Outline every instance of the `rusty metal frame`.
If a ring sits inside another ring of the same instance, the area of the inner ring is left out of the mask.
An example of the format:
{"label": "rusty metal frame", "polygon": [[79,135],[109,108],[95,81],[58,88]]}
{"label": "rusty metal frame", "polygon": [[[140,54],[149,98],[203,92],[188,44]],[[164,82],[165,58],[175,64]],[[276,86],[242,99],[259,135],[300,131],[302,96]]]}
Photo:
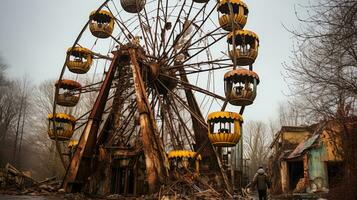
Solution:
{"label": "rusty metal frame", "polygon": [[131,65],[133,76],[136,95],[137,106],[139,114],[140,120],[141,134],[144,152],[145,156],[147,176],[149,188],[149,192],[151,193],[158,192],[159,186],[165,182],[168,176],[168,162],[163,145],[162,141],[157,137],[159,136],[157,124],[155,119],[147,96],[146,89],[141,76],[139,65],[137,60],[138,48],[132,47],[128,50],[130,57]]}
{"label": "rusty metal frame", "polygon": [[119,63],[118,62],[118,52],[114,52],[114,59],[110,66],[101,88],[88,119],[88,121],[78,143],[78,145],[70,162],[69,166],[63,181],[62,187],[68,192],[76,192],[80,191],[91,172],[91,163],[96,143],[99,127],[101,122],[103,113],[109,93],[114,76]]}

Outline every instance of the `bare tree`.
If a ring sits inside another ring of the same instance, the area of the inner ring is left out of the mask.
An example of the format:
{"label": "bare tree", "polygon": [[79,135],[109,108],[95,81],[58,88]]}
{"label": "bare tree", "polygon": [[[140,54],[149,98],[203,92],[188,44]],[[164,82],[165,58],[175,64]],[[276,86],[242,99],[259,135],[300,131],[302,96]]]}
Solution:
{"label": "bare tree", "polygon": [[21,149],[23,137],[24,129],[25,122],[27,121],[25,118],[27,111],[28,111],[29,97],[30,84],[29,79],[24,76],[20,82],[19,80],[16,84],[16,89],[17,89],[16,93],[18,94],[19,98],[18,106],[16,123],[15,128],[14,140],[13,155],[13,164],[17,164],[19,157],[21,154]]}
{"label": "bare tree", "polygon": [[309,11],[310,15],[305,19],[299,18],[304,29],[297,31],[292,31],[296,38],[298,48],[294,50],[294,59],[292,63],[285,65],[286,71],[287,81],[290,85],[294,95],[306,102],[303,107],[307,110],[310,119],[329,120],[333,120],[337,122],[342,133],[344,159],[346,170],[343,185],[345,195],[340,196],[340,198],[351,199],[356,199],[357,195],[352,187],[357,181],[357,148],[355,144],[357,141],[354,128],[356,121],[357,71],[357,0],[320,0],[312,5],[306,7]]}
{"label": "bare tree", "polygon": [[300,102],[296,99],[292,99],[292,100],[280,103],[278,109],[278,121],[279,127],[284,126],[299,126],[305,124],[306,124],[306,113],[302,102]]}
{"label": "bare tree", "polygon": [[278,107],[277,114],[276,118],[273,118],[269,119],[268,124],[268,131],[270,138],[274,138],[282,126],[301,126],[306,125],[317,122],[318,121],[316,121],[312,119],[308,119],[306,110],[303,102],[295,98],[291,98],[291,100],[282,102],[280,102]]}
{"label": "bare tree", "polygon": [[357,73],[356,69],[357,65],[357,13],[357,1],[345,0],[321,0],[315,5],[308,6],[312,14],[306,19],[299,18],[305,27],[304,31],[292,31],[296,38],[298,46],[294,51],[295,56],[293,61],[290,65],[285,65],[287,80],[294,94],[297,95],[307,101],[304,107],[312,110],[311,114],[318,117],[325,116],[335,117],[337,110],[347,106],[349,109],[349,115],[356,114],[355,104],[357,91]]}
{"label": "bare tree", "polygon": [[[31,118],[31,134],[28,134],[27,141],[31,143],[32,142],[37,144],[34,150],[38,153],[37,159],[42,160],[46,160],[46,162],[43,162],[42,166],[38,166],[48,176],[62,175],[64,171],[57,151],[55,146],[55,142],[50,139],[48,135],[48,122],[47,115],[53,112],[53,108],[55,88],[55,80],[45,80],[41,84],[34,88],[31,94],[31,111],[32,115],[28,117]],[[95,92],[90,93],[86,93],[81,95],[80,102],[74,107],[66,107],[56,106],[56,112],[62,112],[73,115],[75,118],[79,117],[83,114],[88,112],[91,108],[95,98],[96,98]],[[67,143],[65,142],[60,142],[63,150],[66,151]],[[81,125],[81,123],[85,122],[87,115],[83,119],[77,122],[77,127]],[[78,139],[82,131],[79,129],[74,137]],[[88,77],[83,78],[85,79],[78,81],[83,82],[87,81]]]}
{"label": "bare tree", "polygon": [[1,88],[0,105],[0,131],[1,129],[0,136],[0,140],[3,144],[8,138],[9,132],[12,124],[14,121],[16,117],[17,106],[15,102],[13,101],[17,99],[17,95],[16,93],[13,89],[15,88],[11,82],[8,86]]}
{"label": "bare tree", "polygon": [[[36,87],[31,87],[29,83],[30,81],[26,79],[20,81],[14,80],[10,80],[5,73],[6,65],[0,62],[0,154],[0,165],[4,165],[8,162],[14,162],[19,161],[17,167],[23,170],[27,170],[31,169],[34,173],[34,177],[41,178],[56,175],[60,175],[64,172],[59,161],[58,153],[55,148],[54,142],[49,138],[47,133],[48,129],[48,125],[47,114],[52,113],[54,98],[55,84],[54,80],[45,81]],[[64,112],[77,117],[90,110],[96,96],[95,92],[82,94],[80,103],[75,108],[57,107],[57,112]],[[76,136],[78,138],[81,132],[79,129]],[[85,122],[86,116],[78,124]],[[66,147],[66,142],[61,146]],[[88,78],[86,77],[83,81],[84,83]]]}
{"label": "bare tree", "polygon": [[5,71],[7,67],[6,65],[1,58],[0,56],[0,87],[4,86],[6,83],[7,82],[5,76]]}
{"label": "bare tree", "polygon": [[7,67],[0,57],[0,165],[4,165],[11,160],[11,153],[12,147],[10,144],[13,140],[12,136],[14,132],[14,127],[16,119],[16,115],[18,108],[19,96],[17,92],[17,86],[14,81],[9,80],[6,75],[6,71]]}
{"label": "bare tree", "polygon": [[243,127],[245,127],[244,132],[244,157],[248,159],[249,159],[249,175],[252,176],[259,166],[260,165],[266,165],[269,154],[267,153],[269,149],[269,145],[271,141],[271,136],[268,132],[266,124],[260,121],[250,121]]}
{"label": "bare tree", "polygon": [[5,71],[7,67],[0,57],[0,140],[2,145],[4,141],[5,140],[8,133],[9,128],[14,116],[14,110],[10,104],[8,103],[10,103],[9,99],[11,99],[10,89],[7,87],[9,83],[5,76]]}

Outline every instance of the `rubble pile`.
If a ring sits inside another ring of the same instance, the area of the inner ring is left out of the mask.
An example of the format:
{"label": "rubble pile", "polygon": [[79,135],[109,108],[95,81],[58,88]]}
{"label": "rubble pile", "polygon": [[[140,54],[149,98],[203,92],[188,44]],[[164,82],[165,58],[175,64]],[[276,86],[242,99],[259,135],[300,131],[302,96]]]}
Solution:
{"label": "rubble pile", "polygon": [[166,186],[162,187],[160,191],[157,195],[158,199],[162,200],[177,199],[181,199],[185,200],[192,199],[203,199],[207,200],[220,199],[235,199],[248,200],[252,199],[247,195],[247,193],[233,196],[226,190],[218,191],[211,186],[205,178],[194,173],[186,171],[182,174],[178,170],[175,176],[175,181],[172,181],[172,183]]}
{"label": "rubble pile", "polygon": [[31,177],[31,172],[25,171],[21,171],[17,169],[12,165],[8,163],[5,167],[0,169],[0,193],[4,194],[15,195],[48,195],[58,190],[60,186],[60,181],[57,180],[57,177],[47,178],[45,180],[39,181],[36,180]]}
{"label": "rubble pile", "polygon": [[[184,171],[176,170],[168,184],[161,187],[159,192],[151,195],[135,196],[125,196],[114,194],[104,197],[94,197],[94,199],[141,199],[145,200],[150,199],[169,200],[173,199],[177,200],[181,199],[185,200],[194,199],[206,200],[221,199],[227,199],[250,200],[252,199],[247,192],[243,190],[237,195],[232,196],[228,191],[224,190],[218,191],[212,187],[207,178],[196,173],[185,170]],[[90,199],[94,196],[88,196],[82,193],[74,194],[65,194],[64,190],[60,189],[61,185],[61,181],[56,178],[58,177],[47,178],[41,181],[37,181],[31,177],[31,173],[23,171],[20,171],[10,164],[7,164],[5,168],[0,168],[0,194],[15,195],[47,196],[49,195],[58,197],[61,199]]]}

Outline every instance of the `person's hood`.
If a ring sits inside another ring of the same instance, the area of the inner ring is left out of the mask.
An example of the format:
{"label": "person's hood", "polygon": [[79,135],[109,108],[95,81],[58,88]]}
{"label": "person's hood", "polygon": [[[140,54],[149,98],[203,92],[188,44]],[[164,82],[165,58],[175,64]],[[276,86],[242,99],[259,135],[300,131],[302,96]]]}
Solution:
{"label": "person's hood", "polygon": [[264,174],[265,173],[264,169],[261,168],[257,170],[257,173],[260,174]]}

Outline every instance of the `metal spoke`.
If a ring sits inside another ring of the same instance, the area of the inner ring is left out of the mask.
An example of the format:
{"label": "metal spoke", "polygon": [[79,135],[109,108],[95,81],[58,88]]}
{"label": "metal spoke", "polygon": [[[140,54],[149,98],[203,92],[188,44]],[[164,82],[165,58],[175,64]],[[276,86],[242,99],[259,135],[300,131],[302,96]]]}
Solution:
{"label": "metal spoke", "polygon": [[185,75],[199,73],[203,72],[207,72],[221,69],[231,68],[232,66],[232,64],[225,64],[225,66],[213,68],[213,67],[211,68],[202,70],[190,71],[184,73],[180,73],[180,75]]}
{"label": "metal spoke", "polygon": [[170,67],[169,69],[172,70],[188,67],[205,65],[220,64],[226,64],[224,63],[219,63],[225,61],[229,61],[232,59],[217,59],[215,60],[209,60],[200,62],[184,64],[175,64],[175,65]]}
{"label": "metal spoke", "polygon": [[186,0],[184,0],[183,4],[182,5],[177,18],[170,34],[168,38],[168,40],[164,48],[163,52],[164,56],[166,54],[166,50],[170,41],[170,40],[172,37],[174,33],[176,27],[180,19],[180,17],[182,13],[186,3]]}
{"label": "metal spoke", "polygon": [[[176,57],[181,54],[188,49],[185,49],[196,44],[202,40],[210,36],[215,32],[221,29],[219,28],[217,28],[212,31],[206,34],[205,36],[201,37],[193,43],[188,46],[185,46],[178,52],[176,53],[167,60],[171,60],[170,61],[168,65],[170,65],[174,62]],[[224,34],[224,35],[218,38],[218,39],[206,46],[206,48],[202,49],[198,52],[191,56],[185,59],[183,62],[184,63],[186,62],[200,53],[206,49],[219,41],[224,38],[227,34]],[[185,44],[187,45],[187,43]]]}
{"label": "metal spoke", "polygon": [[185,90],[185,88],[187,89],[191,89],[199,92],[210,96],[216,98],[221,99],[219,100],[225,101],[226,99],[226,98],[211,92],[202,88],[196,86],[189,83],[173,77],[163,74],[161,74],[161,75],[169,78],[175,81],[184,87]]}
{"label": "metal spoke", "polygon": [[[191,143],[188,141],[193,140],[194,136],[191,131],[187,126],[187,125],[182,118],[179,112],[175,101],[171,99],[170,99],[169,95],[166,100],[167,101],[169,102],[167,104],[173,108],[173,110],[178,118],[180,123],[184,126],[184,131],[186,138],[189,143],[188,143],[190,146],[192,150],[193,148],[193,147]],[[186,134],[189,133],[191,138],[190,140],[189,136]]]}
{"label": "metal spoke", "polygon": [[[152,49],[155,54],[154,49],[155,49],[155,45],[154,40],[152,33],[151,32],[151,28],[147,12],[145,7],[144,6],[144,11],[145,17],[147,24],[148,28],[150,28],[149,35],[151,36],[149,37],[151,40],[151,42],[153,46],[153,49]],[[154,53],[153,56],[155,56]]]}
{"label": "metal spoke", "polygon": [[158,80],[165,89],[169,92],[171,96],[175,98],[188,112],[190,112],[195,119],[204,126],[207,126],[206,122],[202,121],[202,120],[195,112],[191,110],[189,106],[180,98],[182,97],[180,97],[169,89],[159,80]]}
{"label": "metal spoke", "polygon": [[[179,41],[179,40],[187,30],[194,22],[201,12],[206,8],[207,4],[205,4],[199,11],[195,16],[190,22],[188,26],[183,30],[182,31],[177,37],[173,43],[174,44]],[[201,24],[197,29],[197,31],[190,37],[193,38],[202,27],[203,25],[215,9],[217,5],[217,3],[213,9],[212,9],[210,13],[207,17]],[[183,46],[181,50],[186,48],[187,45],[189,41],[187,41]],[[169,52],[171,51],[174,45],[172,45],[168,51]],[[172,57],[172,53],[171,56],[169,57]],[[187,18],[188,20],[188,17]]]}

